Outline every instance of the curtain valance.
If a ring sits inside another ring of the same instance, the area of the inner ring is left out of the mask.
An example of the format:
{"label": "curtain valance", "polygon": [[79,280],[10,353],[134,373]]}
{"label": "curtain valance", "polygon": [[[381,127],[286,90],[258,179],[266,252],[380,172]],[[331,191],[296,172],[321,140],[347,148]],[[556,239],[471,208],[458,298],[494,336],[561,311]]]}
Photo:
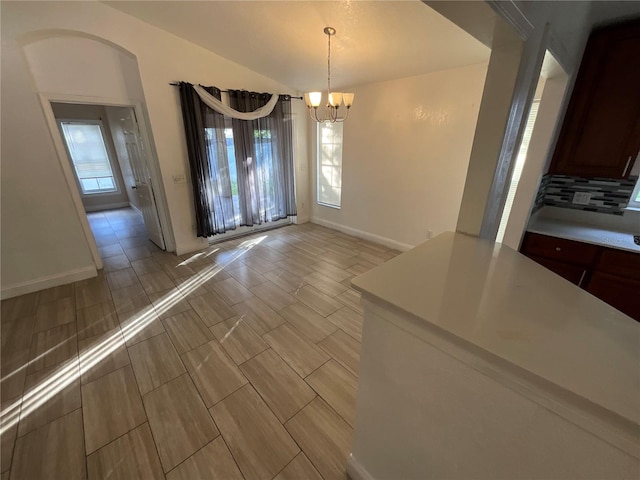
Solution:
{"label": "curtain valance", "polygon": [[221,101],[210,94],[203,88],[198,85],[193,85],[193,88],[197,93],[202,101],[208,106],[217,112],[234,119],[245,120],[256,120],[267,116],[271,114],[280,97],[276,94],[272,94],[270,99],[265,105],[250,112],[240,112],[222,103]]}

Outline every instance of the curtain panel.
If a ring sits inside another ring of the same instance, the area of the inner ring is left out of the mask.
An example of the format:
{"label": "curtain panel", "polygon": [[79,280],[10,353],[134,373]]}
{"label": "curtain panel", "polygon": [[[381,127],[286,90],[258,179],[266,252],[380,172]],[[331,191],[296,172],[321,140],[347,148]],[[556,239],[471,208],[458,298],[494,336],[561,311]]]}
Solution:
{"label": "curtain panel", "polygon": [[[264,222],[280,220],[296,214],[292,124],[291,107],[291,96],[281,94],[270,115],[253,120],[232,119],[239,190],[241,191],[239,206],[242,218],[249,226]],[[271,94],[234,90],[228,90],[230,107],[240,112],[250,112],[261,108],[271,100]]]}
{"label": "curtain panel", "polygon": [[[207,237],[235,229],[236,224],[228,162],[225,132],[225,120],[223,115],[211,109],[204,104],[189,82],[180,82],[179,88],[193,191],[193,197],[196,220],[196,233],[198,237]],[[208,93],[220,99],[222,94],[219,89],[212,87],[205,87]]]}

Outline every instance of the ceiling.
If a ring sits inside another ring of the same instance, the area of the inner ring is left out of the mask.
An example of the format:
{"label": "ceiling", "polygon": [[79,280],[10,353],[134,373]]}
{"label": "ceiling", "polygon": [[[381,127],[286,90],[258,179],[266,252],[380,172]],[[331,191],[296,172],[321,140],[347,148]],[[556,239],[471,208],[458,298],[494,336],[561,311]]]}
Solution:
{"label": "ceiling", "polygon": [[300,91],[326,90],[327,38],[323,32],[324,26],[331,26],[338,30],[331,43],[332,87],[339,88],[399,78],[489,61],[490,50],[419,0],[397,1],[295,1],[105,1],[108,5],[199,45],[248,68]]}

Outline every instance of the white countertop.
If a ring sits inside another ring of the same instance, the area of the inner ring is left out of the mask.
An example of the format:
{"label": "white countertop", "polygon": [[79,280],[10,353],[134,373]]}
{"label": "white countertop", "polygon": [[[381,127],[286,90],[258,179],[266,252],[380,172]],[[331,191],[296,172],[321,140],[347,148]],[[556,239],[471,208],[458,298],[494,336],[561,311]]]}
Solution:
{"label": "white countertop", "polygon": [[527,227],[527,231],[546,235],[598,245],[638,253],[640,253],[640,245],[635,244],[632,233],[621,232],[598,227],[551,218],[536,217],[532,220]]}
{"label": "white countertop", "polygon": [[454,336],[560,387],[640,426],[640,324],[601,301],[508,247],[456,233],[447,232],[355,278],[351,284],[368,298],[397,308],[418,320]]}

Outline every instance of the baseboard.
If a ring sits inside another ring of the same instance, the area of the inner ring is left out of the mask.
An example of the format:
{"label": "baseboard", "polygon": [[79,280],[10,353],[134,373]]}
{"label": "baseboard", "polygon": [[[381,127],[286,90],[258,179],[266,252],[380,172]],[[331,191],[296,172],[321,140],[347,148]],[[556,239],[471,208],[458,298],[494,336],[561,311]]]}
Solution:
{"label": "baseboard", "polygon": [[86,212],[93,212],[121,208],[125,208],[130,206],[130,202],[120,202],[116,203],[112,203],[93,206],[88,207],[86,206],[84,207]]}
{"label": "baseboard", "polygon": [[300,224],[307,223],[311,221],[311,218],[308,216],[300,217],[302,216],[294,216],[293,219],[292,223],[295,224]]}
{"label": "baseboard", "polygon": [[199,237],[195,237],[197,238],[188,241],[181,244],[180,245],[176,244],[176,255],[178,256],[187,254],[199,251],[206,248],[210,245],[207,240]]}
{"label": "baseboard", "polygon": [[136,206],[129,202],[129,204],[127,204],[141,216],[143,215],[140,209]]}
{"label": "baseboard", "polygon": [[316,217],[311,217],[311,222],[320,225],[366,240],[376,243],[401,251],[407,251],[413,249],[414,246],[396,241],[392,239],[364,231],[339,224]]}
{"label": "baseboard", "polygon": [[3,286],[0,292],[0,297],[2,300],[58,286],[64,285],[89,278],[97,276],[97,271],[94,265],[81,268],[62,273],[39,278],[18,284],[11,285],[7,287]]}
{"label": "baseboard", "polygon": [[347,459],[347,463],[346,468],[347,474],[351,480],[374,480],[374,478],[355,458],[352,453],[351,453]]}

